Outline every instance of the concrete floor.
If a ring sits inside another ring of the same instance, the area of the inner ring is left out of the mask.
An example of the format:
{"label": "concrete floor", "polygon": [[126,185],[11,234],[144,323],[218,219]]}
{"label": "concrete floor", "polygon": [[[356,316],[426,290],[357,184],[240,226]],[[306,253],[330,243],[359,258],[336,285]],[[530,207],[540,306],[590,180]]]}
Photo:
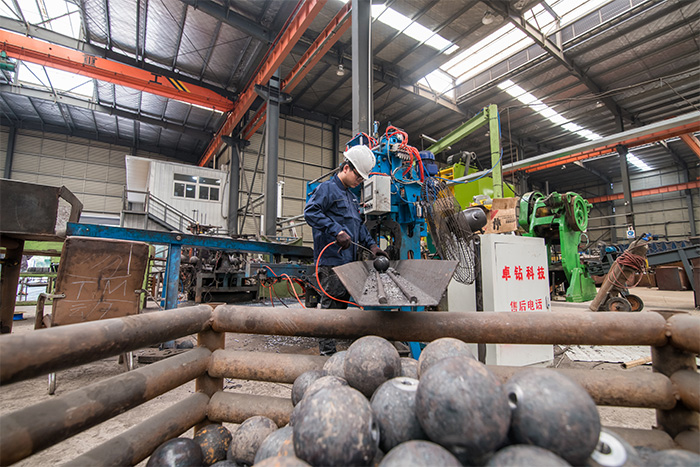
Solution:
{"label": "concrete floor", "polygon": [[[670,291],[660,290],[656,288],[639,287],[629,288],[630,293],[639,296],[644,303],[644,307],[643,311],[664,310],[671,310],[689,312],[694,312],[695,310],[693,291]],[[577,303],[572,303],[556,300],[552,302],[552,311],[588,311],[589,302]]]}

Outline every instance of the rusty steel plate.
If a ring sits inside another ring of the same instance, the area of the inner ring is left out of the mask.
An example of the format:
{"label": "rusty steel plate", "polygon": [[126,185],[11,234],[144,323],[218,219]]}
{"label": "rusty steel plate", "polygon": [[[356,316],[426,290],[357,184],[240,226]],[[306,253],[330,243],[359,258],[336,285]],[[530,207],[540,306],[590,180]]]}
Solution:
{"label": "rusty steel plate", "polygon": [[[408,306],[412,307],[421,306],[434,306],[439,303],[457,266],[457,261],[439,260],[412,260],[391,261],[387,273],[377,273],[373,265],[373,261],[357,261],[333,268],[343,284],[357,303],[363,307],[387,307],[392,308]],[[381,280],[381,286],[377,287],[377,279]]]}
{"label": "rusty steel plate", "polygon": [[65,298],[54,299],[51,325],[55,326],[138,314],[140,295],[134,291],[142,289],[149,257],[149,247],[147,243],[118,240],[98,239],[79,237],[68,237],[64,243],[56,281],[56,294],[65,294]]}

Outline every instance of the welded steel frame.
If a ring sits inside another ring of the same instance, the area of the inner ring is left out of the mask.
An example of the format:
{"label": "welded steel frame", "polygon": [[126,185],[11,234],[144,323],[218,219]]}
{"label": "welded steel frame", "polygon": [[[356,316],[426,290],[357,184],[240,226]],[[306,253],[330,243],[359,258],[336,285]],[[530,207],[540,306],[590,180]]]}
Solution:
{"label": "welded steel frame", "polygon": [[[225,349],[225,332],[353,338],[372,333],[389,339],[429,341],[450,336],[470,342],[499,343],[613,345],[652,345],[654,373],[600,372],[556,369],[581,384],[599,405],[646,407],[656,409],[659,426],[665,430],[640,430],[643,439],[673,445],[670,435],[681,445],[697,434],[700,378],[695,367],[695,355],[700,353],[700,318],[686,314],[632,313],[473,313],[469,312],[425,313],[348,310],[328,310],[323,314],[312,310],[251,307],[202,305],[52,328],[27,334],[15,334],[0,338],[0,355],[13,355],[13,359],[4,359],[0,368],[0,385],[6,385],[196,333],[199,345],[190,351],[0,416],[3,435],[0,439],[0,465],[12,464],[162,394],[189,381],[195,380],[196,393],[149,419],[73,460],[69,465],[95,465],[108,460],[117,465],[136,465],[166,440],[207,423],[239,423],[253,415],[267,415],[280,426],[288,422],[293,407],[289,399],[223,392],[223,377],[292,383],[304,371],[321,368],[328,358],[321,356],[230,351]],[[503,382],[519,368],[491,366],[491,371]]]}

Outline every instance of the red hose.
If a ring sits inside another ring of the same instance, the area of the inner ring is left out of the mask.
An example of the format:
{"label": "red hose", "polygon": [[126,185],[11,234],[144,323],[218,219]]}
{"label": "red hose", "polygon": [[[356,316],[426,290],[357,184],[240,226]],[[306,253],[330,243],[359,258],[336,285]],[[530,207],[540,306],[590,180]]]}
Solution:
{"label": "red hose", "polygon": [[327,296],[333,300],[355,306],[362,309],[364,308],[353,302],[343,300],[335,298],[325,291],[322,285],[318,275],[318,270],[320,259],[323,254],[327,248],[336,243],[337,242],[331,242],[325,246],[322,250],[317,259],[316,263],[315,272],[315,276],[318,284],[323,294]]}

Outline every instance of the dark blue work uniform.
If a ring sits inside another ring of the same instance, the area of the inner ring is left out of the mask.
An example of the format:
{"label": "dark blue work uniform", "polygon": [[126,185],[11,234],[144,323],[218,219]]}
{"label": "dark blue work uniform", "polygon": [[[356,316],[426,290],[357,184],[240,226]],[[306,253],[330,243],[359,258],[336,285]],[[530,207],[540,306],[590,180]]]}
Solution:
{"label": "dark blue work uniform", "polygon": [[[336,244],[329,246],[323,253],[319,262],[319,256],[322,250],[330,243],[336,241],[336,237],[341,231],[345,231],[353,241],[358,243],[369,249],[376,244],[370,235],[360,216],[358,201],[335,174],[331,179],[319,185],[307,202],[304,212],[304,217],[307,223],[313,230],[314,248],[314,259],[319,263],[318,271],[320,284],[328,294],[340,300],[349,300],[350,295],[336,274],[332,271],[332,267],[341,265],[354,261],[357,256],[357,246],[352,243],[348,249],[343,250]],[[336,352],[335,339],[323,338],[319,340],[320,355],[330,355]],[[347,304],[324,295],[321,298],[321,307],[327,309],[347,309]]]}

